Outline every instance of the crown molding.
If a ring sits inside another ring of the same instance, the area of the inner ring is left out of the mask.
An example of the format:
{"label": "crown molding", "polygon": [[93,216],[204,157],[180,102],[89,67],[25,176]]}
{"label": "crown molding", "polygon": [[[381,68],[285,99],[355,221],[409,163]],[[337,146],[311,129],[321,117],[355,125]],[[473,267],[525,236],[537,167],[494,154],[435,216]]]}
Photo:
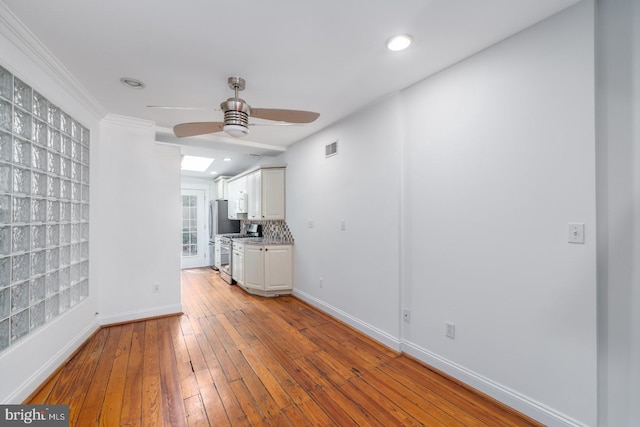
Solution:
{"label": "crown molding", "polygon": [[107,113],[106,109],[93,97],[71,73],[17,17],[4,3],[0,0],[0,33],[12,43],[26,56],[38,66],[89,112],[97,119],[104,117]]}

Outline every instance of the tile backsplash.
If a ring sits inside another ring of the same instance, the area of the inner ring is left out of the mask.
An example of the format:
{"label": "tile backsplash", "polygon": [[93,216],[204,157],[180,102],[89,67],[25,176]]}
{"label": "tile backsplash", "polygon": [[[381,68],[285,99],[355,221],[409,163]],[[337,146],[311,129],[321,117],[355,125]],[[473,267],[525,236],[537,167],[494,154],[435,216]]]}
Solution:
{"label": "tile backsplash", "polygon": [[241,220],[241,229],[245,229],[245,224],[258,224],[262,226],[262,233],[265,240],[286,243],[293,243],[294,239],[285,220],[266,220],[262,221],[248,220]]}

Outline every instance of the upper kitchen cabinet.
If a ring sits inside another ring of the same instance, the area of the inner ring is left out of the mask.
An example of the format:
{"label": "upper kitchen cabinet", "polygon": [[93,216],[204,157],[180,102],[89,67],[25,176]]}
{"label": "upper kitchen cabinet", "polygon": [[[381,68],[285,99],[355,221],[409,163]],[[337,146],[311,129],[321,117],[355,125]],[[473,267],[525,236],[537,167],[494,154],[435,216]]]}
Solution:
{"label": "upper kitchen cabinet", "polygon": [[228,182],[229,176],[220,176],[214,180],[216,187],[216,199],[221,199],[228,200],[229,198]]}
{"label": "upper kitchen cabinet", "polygon": [[228,194],[228,219],[247,219],[247,214],[248,203],[247,199],[248,197],[247,190],[247,176],[243,175],[229,179],[227,184]]}
{"label": "upper kitchen cabinet", "polygon": [[285,168],[280,167],[274,168],[262,168],[247,174],[248,214],[247,218],[251,220],[285,220]]}

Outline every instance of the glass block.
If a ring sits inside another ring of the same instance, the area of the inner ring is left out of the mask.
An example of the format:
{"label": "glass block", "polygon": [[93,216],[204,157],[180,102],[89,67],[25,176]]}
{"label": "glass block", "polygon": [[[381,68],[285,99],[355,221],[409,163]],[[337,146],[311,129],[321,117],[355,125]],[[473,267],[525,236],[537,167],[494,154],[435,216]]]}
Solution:
{"label": "glass block", "polygon": [[64,289],[66,290],[62,290],[59,294],[59,302],[60,304],[59,313],[62,313],[66,311],[70,308],[71,304],[71,296],[70,289]]}
{"label": "glass block", "polygon": [[[47,200],[47,222],[59,222],[60,220],[60,202],[58,201]],[[51,181],[51,177],[49,177],[50,179]]]}
{"label": "glass block", "polygon": [[71,162],[71,179],[75,181],[80,181],[81,177],[81,168],[80,164],[74,161],[75,162]]}
{"label": "glass block", "polygon": [[21,255],[14,255],[12,258],[12,282],[20,282],[25,280],[29,278],[30,268],[30,254],[23,254]]}
{"label": "glass block", "polygon": [[70,224],[60,224],[60,244],[62,245],[66,245],[70,244],[71,237],[70,234]]}
{"label": "glass block", "polygon": [[17,340],[25,335],[29,332],[29,310],[24,310],[16,314],[11,317],[11,340],[12,342]]}
{"label": "glass block", "polygon": [[7,195],[0,195],[0,224],[9,224],[11,219],[11,196]]}
{"label": "glass block", "polygon": [[62,202],[61,200],[60,205],[60,221],[65,222],[71,221],[72,217],[71,210],[71,203],[69,202]]}
{"label": "glass block", "polygon": [[81,245],[79,244],[72,244],[71,247],[71,262],[74,263],[80,261],[81,257]]}
{"label": "glass block", "polygon": [[8,100],[11,100],[13,96],[13,75],[8,71],[4,68],[0,66],[0,95]]}
{"label": "glass block", "polygon": [[87,128],[83,127],[80,129],[82,130],[81,139],[82,144],[88,147],[90,144],[90,132]]}
{"label": "glass block", "polygon": [[45,300],[45,322],[47,322],[58,316],[59,312],[59,297],[57,293],[51,297]]}
{"label": "glass block", "polygon": [[32,141],[42,146],[47,146],[48,136],[48,126],[46,123],[36,119],[37,120],[33,120],[33,128]]}
{"label": "glass block", "polygon": [[31,207],[31,199],[24,197],[14,197],[13,202],[13,223],[28,223],[30,219]]}
{"label": "glass block", "polygon": [[31,275],[38,275],[46,273],[46,252],[44,251],[31,252]]}
{"label": "glass block", "polygon": [[46,225],[35,225],[31,227],[31,249],[44,249],[46,246]]}
{"label": "glass block", "polygon": [[80,224],[71,224],[71,237],[72,243],[76,243],[80,241],[81,237],[81,231]]}
{"label": "glass block", "polygon": [[66,136],[63,135],[61,139],[60,149],[60,153],[63,154],[68,157],[71,155],[72,146],[72,142],[70,138]]}
{"label": "glass block", "polygon": [[60,156],[57,154],[50,151],[47,154],[47,171],[53,174],[58,175],[60,174]]}
{"label": "glass block", "polygon": [[74,203],[70,206],[72,206],[71,215],[71,222],[72,222],[76,223],[81,221],[81,205],[78,203]]}
{"label": "glass block", "polygon": [[89,172],[89,168],[85,166],[82,166],[81,169],[81,182],[84,184],[89,184],[90,177]]}
{"label": "glass block", "polygon": [[58,246],[59,242],[59,225],[48,225],[46,226],[47,230],[47,247],[49,247]]}
{"label": "glass block", "polygon": [[45,197],[47,196],[47,177],[44,173],[32,172],[31,181],[31,195]]}
{"label": "glass block", "polygon": [[49,297],[55,294],[59,291],[59,271],[54,271],[45,275],[45,288],[46,296]]}
{"label": "glass block", "polygon": [[71,191],[71,182],[67,180],[61,178],[60,183],[60,199],[66,200],[70,200],[72,196]]}
{"label": "glass block", "polygon": [[60,127],[60,110],[54,105],[50,103],[49,102],[48,107],[47,121],[49,125],[57,129],[61,128]]}
{"label": "glass block", "polygon": [[72,307],[81,301],[81,289],[82,283],[78,284],[72,285],[70,289],[71,293],[71,299],[70,304]]}
{"label": "glass block", "polygon": [[32,145],[31,150],[31,157],[32,155],[31,162],[32,168],[43,171],[47,171],[47,149],[43,148],[36,145]]}
{"label": "glass block", "polygon": [[81,278],[85,279],[88,278],[89,274],[89,262],[87,261],[85,261],[80,264],[80,272]]}
{"label": "glass block", "polygon": [[29,282],[23,282],[23,283],[15,285],[11,287],[11,312],[14,313],[21,311],[29,306]]}
{"label": "glass block", "polygon": [[59,249],[60,261],[60,265],[62,266],[66,266],[70,265],[70,251],[71,249],[69,245],[64,245],[66,246],[61,246]]}
{"label": "glass block", "polygon": [[10,226],[6,226],[4,227],[0,227],[0,257],[8,256],[10,254],[11,244],[10,246],[11,239]]}
{"label": "glass block", "polygon": [[47,271],[57,270],[59,267],[59,250],[58,248],[54,248],[46,251],[46,267]]}
{"label": "glass block", "polygon": [[81,137],[81,127],[78,122],[72,119],[71,122],[71,135],[72,139],[76,141],[80,141]]}
{"label": "glass block", "polygon": [[30,308],[30,330],[33,330],[40,326],[42,326],[45,322],[45,302],[43,301],[31,307]]}
{"label": "glass block", "polygon": [[32,90],[30,86],[23,82],[19,79],[14,77],[14,104],[30,112],[32,105]]}
{"label": "glass block", "polygon": [[13,131],[14,135],[18,135],[24,138],[30,139],[32,135],[32,118],[30,114],[21,110],[17,108],[14,108],[13,121]]}
{"label": "glass block", "polygon": [[31,199],[31,222],[46,222],[46,200],[42,199]]}
{"label": "glass block", "polygon": [[88,203],[89,201],[89,194],[90,194],[89,190],[89,186],[85,185],[83,185],[81,191],[81,198],[82,202]]}
{"label": "glass block", "polygon": [[56,130],[51,127],[48,128],[47,147],[51,150],[56,152],[60,152],[61,138],[60,132]]}
{"label": "glass block", "polygon": [[60,130],[64,133],[68,135],[70,135],[71,131],[71,120],[68,114],[67,114],[62,111],[60,111]]}
{"label": "glass block", "polygon": [[80,201],[82,196],[81,191],[81,185],[78,183],[73,183],[72,186],[71,196],[72,200],[76,201]]}
{"label": "glass block", "polygon": [[71,283],[77,283],[80,281],[81,277],[81,273],[80,264],[71,264],[70,269]]}
{"label": "glass block", "polygon": [[11,304],[10,298],[10,294],[11,290],[7,286],[7,288],[0,289],[0,319],[4,319],[9,317]]}
{"label": "glass block", "polygon": [[30,299],[31,303],[44,300],[46,295],[45,286],[45,276],[38,276],[40,277],[33,278],[30,282]]}
{"label": "glass block", "polygon": [[0,321],[0,351],[8,347],[10,343],[10,319],[7,318],[6,320]]}
{"label": "glass block", "polygon": [[70,178],[71,176],[71,160],[67,158],[62,157],[60,161],[60,175],[66,178]]}
{"label": "glass block", "polygon": [[86,147],[82,146],[81,151],[81,162],[87,165],[89,164],[89,149]]}
{"label": "glass block", "polygon": [[12,135],[6,132],[0,131],[0,161],[11,162],[12,158]]}
{"label": "glass block", "polygon": [[12,169],[11,165],[0,163],[0,193],[7,193],[11,192],[12,187],[11,183],[12,179]]}
{"label": "glass block", "polygon": [[89,285],[88,280],[83,280],[80,285],[81,285],[81,300],[86,298],[89,294]]}
{"label": "glass block", "polygon": [[81,221],[86,222],[90,221],[89,220],[89,211],[90,213],[89,205],[85,204],[81,205]]}
{"label": "glass block", "polygon": [[73,141],[72,144],[71,154],[71,158],[75,161],[80,161],[81,159],[81,146],[79,142]]}
{"label": "glass block", "polygon": [[66,289],[70,288],[71,284],[70,266],[66,268],[64,268],[59,271],[59,277],[60,289]]}
{"label": "glass block", "polygon": [[81,259],[86,260],[89,258],[89,244],[88,242],[84,242],[82,243],[81,244],[80,251],[80,255]]}
{"label": "glass block", "polygon": [[48,176],[47,179],[47,196],[51,198],[54,198],[59,199],[60,197],[60,179],[56,177],[52,176]]}
{"label": "glass block", "polygon": [[13,113],[12,115],[13,108],[12,104],[4,100],[0,99],[0,129],[3,129],[7,131],[12,131],[12,123]]}
{"label": "glass block", "polygon": [[[13,226],[12,229],[12,253],[24,252],[28,251],[30,247],[30,226]],[[14,268],[15,270],[15,263]]]}
{"label": "glass block", "polygon": [[31,160],[31,146],[30,142],[26,141],[16,138],[14,138],[13,143],[13,159],[14,163],[19,164],[26,166],[30,166]]}
{"label": "glass block", "polygon": [[0,288],[4,287],[9,285],[11,276],[10,271],[10,264],[11,260],[10,256],[5,258],[0,258]]}
{"label": "glass block", "polygon": [[48,102],[44,97],[34,90],[33,93],[32,111],[35,116],[44,121],[48,120],[47,119],[48,109]]}
{"label": "glass block", "polygon": [[89,238],[89,224],[87,223],[82,223],[81,225],[80,223],[81,229],[81,238],[83,241],[87,241]]}
{"label": "glass block", "polygon": [[30,190],[30,178],[31,174],[29,170],[17,167],[13,167],[13,192],[21,194],[29,194]]}

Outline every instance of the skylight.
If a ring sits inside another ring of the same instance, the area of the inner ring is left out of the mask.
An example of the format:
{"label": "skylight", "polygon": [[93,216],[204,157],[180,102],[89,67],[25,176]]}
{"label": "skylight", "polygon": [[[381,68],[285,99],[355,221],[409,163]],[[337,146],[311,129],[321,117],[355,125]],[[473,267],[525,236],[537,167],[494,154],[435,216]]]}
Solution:
{"label": "skylight", "polygon": [[215,160],[214,158],[210,158],[191,156],[183,156],[181,164],[181,168],[182,170],[202,172],[206,171],[211,164]]}

